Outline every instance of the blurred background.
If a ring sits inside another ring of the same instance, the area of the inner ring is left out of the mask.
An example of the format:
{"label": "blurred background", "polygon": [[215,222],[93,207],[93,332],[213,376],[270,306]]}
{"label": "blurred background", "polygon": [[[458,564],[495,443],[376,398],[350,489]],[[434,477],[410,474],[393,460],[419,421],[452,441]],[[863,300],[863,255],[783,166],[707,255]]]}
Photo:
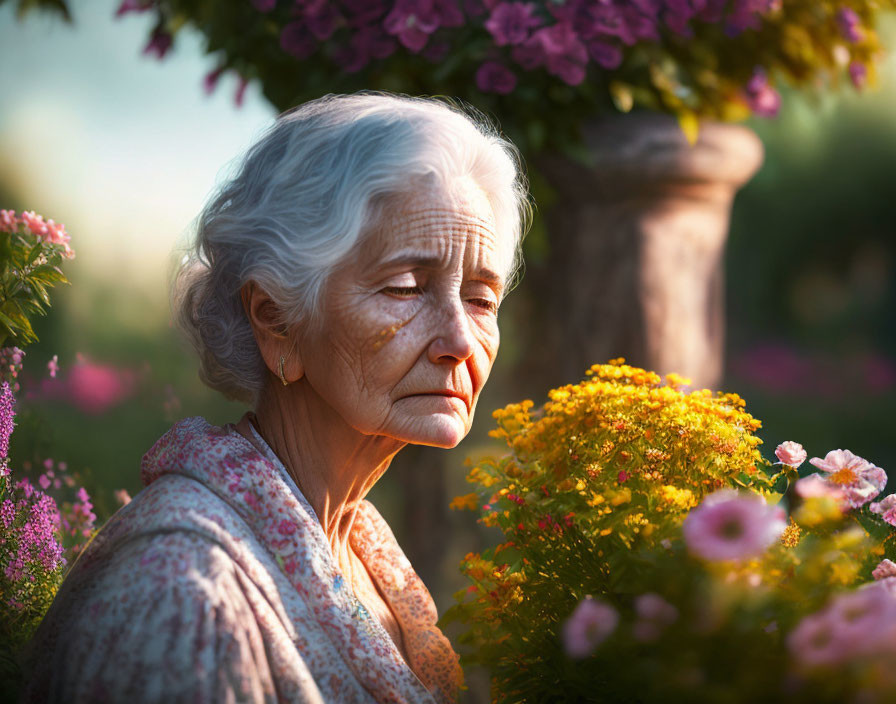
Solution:
{"label": "blurred background", "polygon": [[[140,456],[179,418],[200,414],[215,424],[237,420],[246,409],[222,399],[199,383],[193,354],[171,329],[166,291],[173,251],[189,236],[193,219],[233,162],[276,117],[254,83],[236,106],[237,80],[225,75],[211,96],[203,90],[203,77],[213,68],[198,36],[183,30],[173,51],[161,62],[141,53],[154,19],[136,14],[114,19],[119,0],[96,0],[73,7],[73,25],[37,12],[18,23],[12,5],[0,6],[0,207],[35,211],[66,225],[78,257],[65,268],[73,285],[54,291],[52,312],[34,326],[41,341],[27,348],[11,455],[14,471],[35,472],[48,460],[66,463],[92,493],[100,525],[117,507],[114,490],[140,491]],[[780,118],[748,122],[765,143],[766,162],[735,200],[727,253],[727,354],[723,389],[739,392],[762,423],[767,458],[782,440],[801,441],[812,457],[845,447],[896,474],[896,118],[896,55],[882,64],[878,84],[857,95],[851,88],[814,100],[785,92]],[[497,450],[488,440],[492,409],[530,395],[539,404],[547,389],[535,389],[514,372],[528,351],[519,343],[527,297],[535,296],[524,279],[502,309],[502,351],[480,404],[474,432],[447,457],[443,492],[417,500],[414,473],[422,471],[418,461],[386,475],[371,497],[404,544],[412,544],[410,512],[432,508],[447,513],[451,496],[468,493],[463,458]],[[461,557],[489,542],[471,514],[450,513],[448,539],[425,555],[426,547],[407,550],[431,588],[440,611],[452,603],[452,592],[465,586],[456,565]],[[527,246],[530,270],[543,265],[545,244],[536,238]],[[896,22],[880,27],[885,46],[896,46]],[[57,354],[60,372],[51,380],[46,363]]]}

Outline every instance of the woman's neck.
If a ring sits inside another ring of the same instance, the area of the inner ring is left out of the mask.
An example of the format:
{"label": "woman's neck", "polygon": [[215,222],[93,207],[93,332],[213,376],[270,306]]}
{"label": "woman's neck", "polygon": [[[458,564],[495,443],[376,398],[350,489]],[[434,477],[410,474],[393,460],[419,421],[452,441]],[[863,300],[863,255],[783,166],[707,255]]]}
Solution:
{"label": "woman's neck", "polygon": [[[321,398],[303,378],[287,386],[270,385],[262,392],[253,417],[258,432],[282,462],[317,515],[330,543],[334,556],[345,568],[349,553],[348,538],[362,500],[388,467],[393,457],[406,443],[382,436],[366,435],[349,426],[339,414]],[[251,429],[239,426],[248,421],[245,417],[236,427],[247,439],[252,439]]]}

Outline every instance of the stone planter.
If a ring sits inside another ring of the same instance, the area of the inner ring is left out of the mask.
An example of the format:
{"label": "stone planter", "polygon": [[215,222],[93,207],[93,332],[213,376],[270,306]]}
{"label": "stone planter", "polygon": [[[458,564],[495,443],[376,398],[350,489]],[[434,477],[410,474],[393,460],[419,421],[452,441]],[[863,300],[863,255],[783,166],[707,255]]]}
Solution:
{"label": "stone planter", "polygon": [[544,269],[536,275],[539,297],[543,297],[550,339],[544,360],[550,369],[549,385],[577,381],[591,364],[622,356],[632,363],[661,373],[676,372],[692,379],[696,387],[716,387],[723,370],[724,318],[724,283],[723,258],[733,198],[737,190],[758,170],[764,154],[759,138],[744,126],[711,123],[702,125],[696,145],[689,145],[675,119],[664,115],[643,113],[608,117],[588,124],[584,133],[592,165],[588,167],[560,157],[546,157],[537,164],[557,192],[557,199],[546,212],[551,253]]}

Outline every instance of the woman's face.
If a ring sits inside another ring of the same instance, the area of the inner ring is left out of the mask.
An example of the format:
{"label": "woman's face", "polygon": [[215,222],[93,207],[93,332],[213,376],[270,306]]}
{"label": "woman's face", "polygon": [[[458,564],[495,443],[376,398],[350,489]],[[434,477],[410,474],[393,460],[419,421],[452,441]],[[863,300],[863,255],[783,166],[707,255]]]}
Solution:
{"label": "woman's face", "polygon": [[463,181],[449,192],[434,187],[398,201],[342,268],[333,273],[325,287],[322,325],[301,340],[300,348],[306,383],[350,425],[365,434],[386,436],[405,442],[453,448],[469,432],[477,399],[491,369],[499,344],[497,311],[513,251],[509,244],[498,240],[493,212],[484,193],[473,182]]}

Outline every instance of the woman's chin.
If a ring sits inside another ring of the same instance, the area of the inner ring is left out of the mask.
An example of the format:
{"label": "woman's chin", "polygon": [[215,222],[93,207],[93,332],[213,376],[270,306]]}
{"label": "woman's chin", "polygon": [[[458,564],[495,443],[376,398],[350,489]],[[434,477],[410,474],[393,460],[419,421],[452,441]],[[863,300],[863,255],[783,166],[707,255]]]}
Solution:
{"label": "woman's chin", "polygon": [[415,418],[414,421],[403,435],[403,440],[411,444],[425,445],[449,449],[456,447],[467,434],[468,430],[465,420],[454,412],[431,413],[424,417]]}

